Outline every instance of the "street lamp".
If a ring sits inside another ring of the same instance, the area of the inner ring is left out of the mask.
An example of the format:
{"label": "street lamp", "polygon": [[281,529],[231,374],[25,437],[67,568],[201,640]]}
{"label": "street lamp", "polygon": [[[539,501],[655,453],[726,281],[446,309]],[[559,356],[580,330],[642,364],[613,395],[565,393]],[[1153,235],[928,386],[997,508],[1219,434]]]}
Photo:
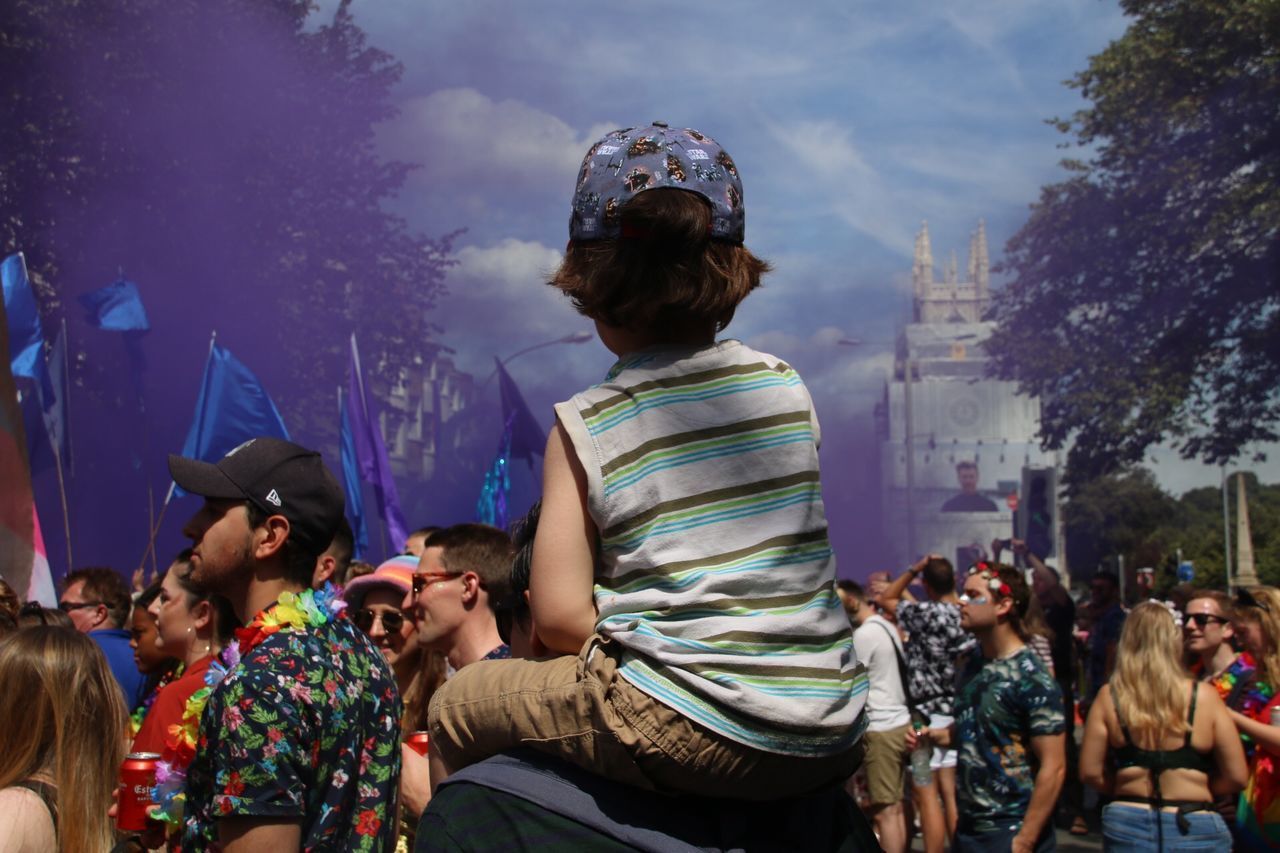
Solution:
{"label": "street lamp", "polygon": [[595,337],[593,333],[583,330],[554,339],[538,343],[524,348],[502,359],[496,359],[497,365],[477,390],[482,391],[493,379],[497,375],[498,367],[503,366],[516,358],[533,351],[547,347],[562,344],[580,344],[588,342]]}

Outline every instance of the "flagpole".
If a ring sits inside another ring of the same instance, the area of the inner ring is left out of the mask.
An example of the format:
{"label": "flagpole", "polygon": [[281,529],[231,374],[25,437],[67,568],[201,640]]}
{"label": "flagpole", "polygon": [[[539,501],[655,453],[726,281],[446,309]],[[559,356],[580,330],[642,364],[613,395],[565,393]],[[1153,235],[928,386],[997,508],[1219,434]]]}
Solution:
{"label": "flagpole", "polygon": [[[166,511],[174,495],[176,483],[171,482],[158,517],[153,519],[147,545],[141,559],[138,571],[143,571],[149,554],[151,558],[153,567],[153,574],[157,572],[155,550],[155,542]],[[212,330],[204,374],[208,373],[210,360],[216,343],[216,330]],[[197,422],[202,428],[204,423],[203,410],[196,412]],[[149,507],[153,507],[153,500],[149,478],[148,481]],[[201,397],[200,404],[204,406],[205,402]]]}
{"label": "flagpole", "polygon": [[61,321],[63,357],[63,399],[65,427],[67,438],[67,463],[70,475],[74,477],[74,456],[72,440],[70,405],[70,392],[71,384],[70,380],[71,364],[69,357],[69,347],[66,320],[64,315]]}
{"label": "flagpole", "polygon": [[61,456],[55,442],[51,442],[54,459],[62,511],[64,519],[64,530],[67,552],[67,565],[69,571],[75,567],[72,552],[72,544],[69,517],[68,503],[64,479],[63,466]]}

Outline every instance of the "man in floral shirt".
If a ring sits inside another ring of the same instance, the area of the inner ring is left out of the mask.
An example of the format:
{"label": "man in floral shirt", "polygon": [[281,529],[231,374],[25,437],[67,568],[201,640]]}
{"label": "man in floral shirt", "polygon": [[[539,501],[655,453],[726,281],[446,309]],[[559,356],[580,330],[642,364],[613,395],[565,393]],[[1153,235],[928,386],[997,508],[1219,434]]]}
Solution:
{"label": "man in floral shirt", "polygon": [[190,576],[197,584],[227,597],[246,626],[238,631],[225,676],[206,697],[193,757],[185,775],[184,850],[381,851],[394,849],[400,751],[398,740],[400,703],[392,674],[378,650],[341,614],[342,606],[332,588],[316,593],[308,589],[317,556],[330,544],[343,513],[342,491],[317,454],[285,441],[260,437],[235,449],[215,465],[171,455],[168,466],[176,483],[206,502],[183,530],[193,541]]}
{"label": "man in floral shirt", "polygon": [[[881,595],[881,607],[895,614],[898,625],[908,634],[906,655],[909,666],[909,685],[912,700],[921,711],[929,715],[930,729],[944,729],[954,723],[953,710],[957,656],[970,650],[975,644],[973,637],[961,627],[959,602],[956,592],[955,573],[951,563],[940,555],[928,555],[897,577]],[[936,789],[914,790],[928,847],[946,846],[941,835],[944,828],[947,841],[954,834],[958,818],[955,790],[956,750],[934,747],[931,763]],[[926,601],[915,601],[906,596],[908,585],[921,578],[928,597]],[[940,813],[936,802],[940,794],[945,813]]]}

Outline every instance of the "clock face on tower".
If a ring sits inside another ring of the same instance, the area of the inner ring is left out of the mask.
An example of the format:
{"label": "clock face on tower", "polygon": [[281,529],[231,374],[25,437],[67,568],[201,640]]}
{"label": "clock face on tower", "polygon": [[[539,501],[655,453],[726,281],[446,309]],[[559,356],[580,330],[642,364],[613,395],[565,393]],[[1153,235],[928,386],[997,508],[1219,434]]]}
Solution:
{"label": "clock face on tower", "polygon": [[947,416],[952,426],[959,427],[972,427],[978,422],[980,414],[979,402],[975,398],[968,396],[963,396],[951,401],[947,408]]}

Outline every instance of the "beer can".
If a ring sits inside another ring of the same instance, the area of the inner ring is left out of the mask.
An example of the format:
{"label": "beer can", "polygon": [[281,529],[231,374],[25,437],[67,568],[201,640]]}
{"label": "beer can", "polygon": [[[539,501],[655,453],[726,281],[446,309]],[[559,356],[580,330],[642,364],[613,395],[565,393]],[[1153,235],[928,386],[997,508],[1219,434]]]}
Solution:
{"label": "beer can", "polygon": [[427,755],[429,743],[429,732],[424,730],[412,732],[406,740],[406,744],[417,753],[425,757]]}
{"label": "beer can", "polygon": [[156,783],[156,770],[160,755],[155,753],[130,753],[121,766],[118,804],[117,809],[117,826],[121,831],[140,832],[148,827],[148,811],[155,803],[152,796],[152,790]]}
{"label": "beer can", "polygon": [[1273,706],[1270,712],[1270,724],[1273,726],[1280,726],[1280,705]]}

